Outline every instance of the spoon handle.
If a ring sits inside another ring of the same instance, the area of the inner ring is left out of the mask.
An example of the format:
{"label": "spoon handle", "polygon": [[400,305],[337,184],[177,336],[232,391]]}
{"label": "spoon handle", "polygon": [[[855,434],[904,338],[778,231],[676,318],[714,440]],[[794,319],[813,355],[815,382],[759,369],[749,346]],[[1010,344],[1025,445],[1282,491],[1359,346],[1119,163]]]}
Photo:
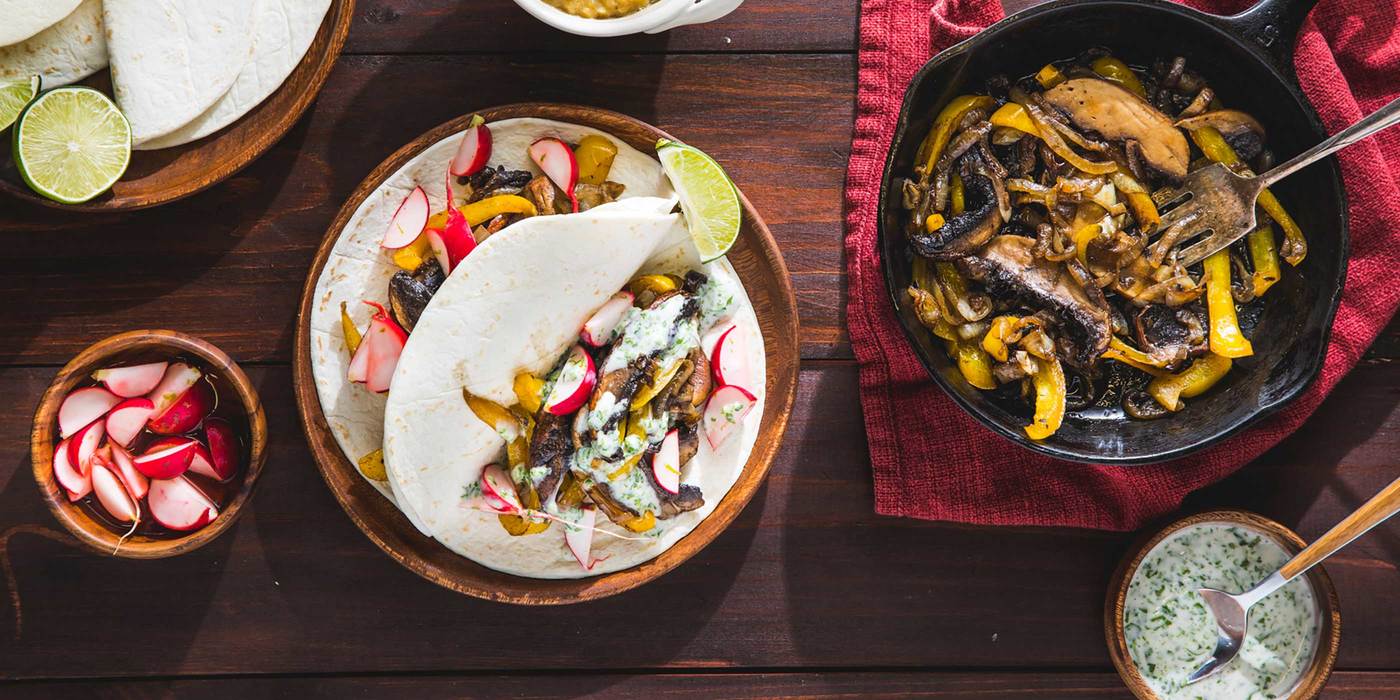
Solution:
{"label": "spoon handle", "polygon": [[1301,552],[1281,568],[1279,573],[1286,582],[1303,573],[1372,528],[1400,511],[1400,479],[1397,479]]}

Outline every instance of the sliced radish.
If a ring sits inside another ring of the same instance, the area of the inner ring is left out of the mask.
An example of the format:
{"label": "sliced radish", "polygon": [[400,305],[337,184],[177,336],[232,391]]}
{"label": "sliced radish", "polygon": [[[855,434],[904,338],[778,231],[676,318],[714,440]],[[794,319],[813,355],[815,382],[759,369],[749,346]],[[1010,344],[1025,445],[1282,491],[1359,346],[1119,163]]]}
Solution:
{"label": "sliced radish", "polygon": [[61,404],[58,413],[58,420],[61,438],[68,438],[86,426],[99,419],[121,401],[120,397],[101,387],[94,386],[76,390],[69,394]]}
{"label": "sliced radish", "polygon": [[123,523],[134,523],[139,517],[139,506],[115,472],[115,469],[104,462],[94,462],[92,466],[92,486],[99,502],[112,517]]}
{"label": "sliced radish", "polygon": [[591,547],[596,519],[596,509],[591,506],[583,506],[582,515],[578,523],[570,524],[565,527],[565,541],[568,547],[579,563],[587,570],[591,570],[598,560],[593,559],[591,553]]}
{"label": "sliced radish", "polygon": [[717,449],[723,444],[733,429],[740,424],[756,402],[756,398],[747,390],[738,386],[729,385],[720,387],[712,394],[706,407],[703,420],[706,438],[712,448]]}
{"label": "sliced radish", "polygon": [[198,382],[202,375],[199,370],[187,364],[177,362],[170,365],[158,385],[146,396],[154,403],[154,411],[153,415],[158,416],[162,414],[192,387]]}
{"label": "sliced radish", "polygon": [[473,115],[450,165],[449,173],[456,176],[468,176],[476,173],[486,166],[492,151],[492,138],[490,129],[480,115]]}
{"label": "sliced radish", "polygon": [[239,467],[240,459],[240,446],[236,435],[231,425],[223,418],[211,418],[206,422],[204,427],[211,467],[215,478],[221,481],[227,481],[235,475]]}
{"label": "sliced radish", "polygon": [[660,444],[658,452],[652,458],[653,473],[657,484],[668,492],[674,494],[679,493],[681,472],[678,430],[672,429],[665,436]]}
{"label": "sliced radish", "polygon": [[482,493],[489,507],[500,513],[514,513],[523,509],[514,484],[509,477],[504,468],[497,464],[490,464],[482,471],[481,482]]}
{"label": "sliced radish", "polygon": [[129,398],[144,396],[156,387],[164,375],[168,362],[156,362],[146,364],[109,368],[95,371],[92,376],[94,380],[101,382],[110,391],[120,397]]}
{"label": "sliced radish", "polygon": [[218,509],[214,502],[210,499],[185,477],[178,476],[170,479],[156,479],[151,482],[147,500],[153,519],[166,528],[177,531],[188,531],[200,528],[213,521],[218,515]]}
{"label": "sliced radish", "polygon": [[591,357],[581,345],[574,345],[550,393],[545,405],[547,411],[555,415],[566,415],[575,411],[587,400],[596,383],[596,367]]}
{"label": "sliced radish", "polygon": [[394,371],[407,339],[408,335],[388,314],[383,307],[372,302],[364,302],[376,309],[362,342],[362,348],[366,353],[366,387],[372,391],[381,393],[389,390]]}
{"label": "sliced radish", "polygon": [[72,438],[69,444],[69,461],[82,474],[86,476],[90,473],[90,463],[93,455],[101,444],[105,434],[105,423],[101,421],[95,421],[84,428]]}
{"label": "sliced radish", "polygon": [[361,342],[352,357],[347,372],[347,379],[352,382],[357,383],[363,383],[367,380],[368,368],[368,361],[369,353],[367,344]]}
{"label": "sliced radish", "polygon": [[212,412],[217,402],[217,398],[211,385],[206,381],[199,381],[184,393],[163,412],[154,414],[148,423],[149,429],[156,434],[167,435],[176,435],[193,431]]}
{"label": "sliced radish", "polygon": [[606,302],[585,322],[580,335],[582,341],[593,347],[602,347],[615,341],[618,332],[632,307],[635,297],[631,292],[625,290],[615,294]]}
{"label": "sliced radish", "polygon": [[212,458],[208,449],[204,444],[197,441],[194,450],[188,470],[189,472],[202,475],[212,479],[218,480],[219,478],[213,467]]}
{"label": "sliced radish", "polygon": [[405,247],[417,239],[426,225],[430,214],[428,197],[420,185],[409,193],[400,205],[391,219],[381,243],[382,248],[393,250]]}
{"label": "sliced radish", "polygon": [[561,140],[551,137],[544,137],[533,142],[528,150],[530,156],[552,183],[564,192],[571,202],[573,212],[579,212],[579,205],[574,191],[577,183],[579,169],[572,149]]}
{"label": "sliced radish", "polygon": [[128,398],[117,405],[107,414],[105,425],[106,433],[113,443],[123,447],[129,446],[146,425],[148,420],[154,412],[154,403],[149,399],[144,397]]}
{"label": "sliced radish", "polygon": [[132,455],[120,446],[113,444],[110,451],[111,462],[116,468],[116,472],[123,482],[129,492],[138,500],[145,497],[149,488],[149,479],[134,466]]}
{"label": "sliced radish", "polygon": [[56,481],[67,493],[70,502],[76,502],[92,491],[91,475],[80,472],[70,458],[70,440],[64,440],[55,447],[53,458],[53,468]]}
{"label": "sliced radish", "polygon": [[173,437],[161,439],[153,443],[144,454],[134,457],[133,463],[137,470],[152,479],[170,479],[183,473],[189,468],[199,443],[195,439]]}
{"label": "sliced radish", "polygon": [[449,273],[475,248],[476,242],[468,222],[458,209],[449,206],[447,225],[442,229],[427,229],[426,234],[429,245],[445,274]]}
{"label": "sliced radish", "polygon": [[729,328],[721,335],[712,353],[711,364],[715,381],[719,386],[732,385],[748,388],[754,386],[751,366],[748,359],[748,337],[744,330],[736,325]]}

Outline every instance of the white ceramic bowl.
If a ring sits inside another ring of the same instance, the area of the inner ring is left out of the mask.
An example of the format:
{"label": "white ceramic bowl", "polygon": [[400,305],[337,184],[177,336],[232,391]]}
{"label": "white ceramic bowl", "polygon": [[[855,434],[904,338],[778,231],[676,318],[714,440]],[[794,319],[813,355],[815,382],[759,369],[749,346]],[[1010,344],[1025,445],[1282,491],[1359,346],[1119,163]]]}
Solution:
{"label": "white ceramic bowl", "polygon": [[679,26],[709,22],[725,16],[742,4],[743,0],[656,0],[646,8],[625,16],[607,19],[590,19],[569,14],[541,0],[514,0],[518,5],[543,22],[563,31],[583,36],[604,37],[619,36],[644,32],[650,34],[662,32]]}

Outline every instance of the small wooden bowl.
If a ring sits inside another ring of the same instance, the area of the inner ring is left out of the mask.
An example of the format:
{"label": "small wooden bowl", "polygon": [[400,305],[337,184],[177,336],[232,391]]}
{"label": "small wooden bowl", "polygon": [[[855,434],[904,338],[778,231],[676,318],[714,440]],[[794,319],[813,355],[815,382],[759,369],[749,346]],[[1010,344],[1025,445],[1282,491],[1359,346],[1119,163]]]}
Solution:
{"label": "small wooden bowl", "polygon": [[[1305,541],[1284,525],[1251,512],[1239,510],[1221,510],[1200,513],[1177,520],[1159,531],[1136,542],[1125,559],[1121,562],[1110,580],[1105,606],[1104,628],[1110,656],[1122,679],[1139,700],[1159,700],[1139,672],[1129,652],[1122,623],[1128,586],[1143,558],[1159,543],[1183,528],[1204,523],[1215,523],[1240,526],[1270,537],[1290,555],[1295,555],[1308,545]],[[1330,677],[1338,653],[1340,638],[1340,622],[1339,603],[1333,582],[1320,564],[1307,572],[1306,577],[1319,607],[1320,628],[1312,662],[1302,675],[1288,700],[1309,700],[1318,696]]]}
{"label": "small wooden bowl", "polygon": [[[539,579],[513,576],[489,569],[456,553],[418,531],[396,507],[368,484],[340,449],[322,410],[311,366],[310,321],[317,281],[341,232],[361,203],[384,181],[425,148],[467,127],[471,112],[428,131],[387,158],[351,194],[331,224],[308,273],[298,317],[294,365],[297,408],[318,469],[344,510],[369,539],[406,568],[445,588],[484,599],[527,605],[555,605],[579,602],[614,595],[651,581],[681,564],[719,535],[735,518],[759,488],[778,449],[795,397],[799,356],[795,293],[777,244],[753,205],[740,193],[743,215],[741,235],[727,256],[744,283],[761,328],[767,355],[766,397],[759,435],[740,476],[713,512],[673,546],[655,558],[625,570],[583,579]],[[645,153],[652,153],[658,138],[674,138],[655,127],[622,114],[586,106],[526,102],[478,111],[489,122],[513,118],[532,117],[584,125],[603,131]]]}
{"label": "small wooden bowl", "polygon": [[[258,395],[248,378],[235,362],[219,349],[203,340],[170,330],[143,330],[118,334],[99,341],[78,354],[57,374],[38,405],[31,435],[32,466],[35,479],[52,513],[82,544],[99,553],[137,559],[165,558],[195,550],[216,538],[232,525],[251,496],[263,467],[267,443],[266,420]],[[179,356],[194,357],[211,368],[221,389],[232,389],[220,393],[222,400],[234,394],[243,407],[249,431],[248,463],[242,473],[239,489],[211,524],[182,536],[157,538],[136,534],[119,543],[120,536],[77,504],[70,502],[54,477],[52,465],[54,447],[57,443],[57,412],[64,398],[74,389],[88,382],[93,371],[115,365],[168,360]]]}
{"label": "small wooden bowl", "polygon": [[[108,192],[82,204],[62,204],[37,194],[26,185],[9,159],[0,160],[0,192],[49,207],[83,211],[110,211],[142,209],[181,199],[213,186],[244,168],[272,147],[297,121],[318,94],[340,54],[354,15],[355,0],[333,0],[314,39],[299,63],[279,88],[237,121],[210,135],[190,143],[166,149],[133,152],[128,170]],[[109,72],[104,70],[80,82],[111,94]]]}

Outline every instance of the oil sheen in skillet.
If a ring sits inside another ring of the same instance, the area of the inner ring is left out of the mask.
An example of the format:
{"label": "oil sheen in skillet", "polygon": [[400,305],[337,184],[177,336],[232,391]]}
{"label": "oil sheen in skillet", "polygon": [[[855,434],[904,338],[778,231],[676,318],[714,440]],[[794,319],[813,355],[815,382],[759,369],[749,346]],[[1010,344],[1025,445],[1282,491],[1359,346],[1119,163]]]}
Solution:
{"label": "oil sheen in skillet", "polygon": [[1181,698],[1226,699],[1283,698],[1290,694],[1313,658],[1318,636],[1317,607],[1311,587],[1301,577],[1255,605],[1250,614],[1248,630],[1240,655],[1222,672],[1188,687],[1185,678],[1210,655],[1217,637],[1214,624],[1197,589],[1204,586],[1234,592],[1250,589],[1285,563],[1290,557],[1276,541],[1251,529],[1227,524],[1198,524],[1180,530],[1156,545],[1142,560],[1127,589],[1123,624],[1129,652],[1142,677],[1157,695],[1165,700]]}

